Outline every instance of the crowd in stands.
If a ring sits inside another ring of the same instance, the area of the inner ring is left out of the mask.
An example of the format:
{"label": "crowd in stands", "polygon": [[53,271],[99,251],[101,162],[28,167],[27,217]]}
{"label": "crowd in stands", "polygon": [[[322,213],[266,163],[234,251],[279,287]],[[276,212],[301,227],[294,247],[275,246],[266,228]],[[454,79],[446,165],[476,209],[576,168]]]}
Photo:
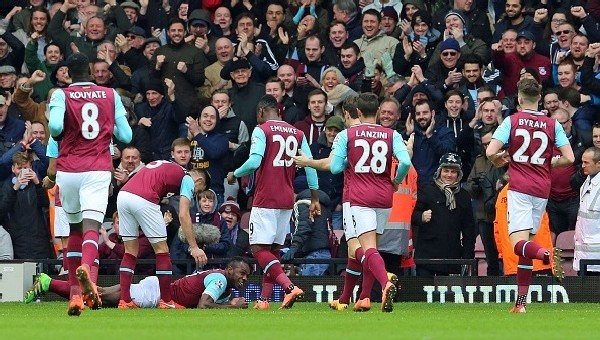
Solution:
{"label": "crowd in stands", "polygon": [[[489,275],[501,275],[502,240],[494,231],[498,197],[507,183],[506,169],[494,167],[484,154],[493,133],[505,117],[519,110],[516,90],[519,79],[533,78],[544,87],[539,109],[562,124],[577,158],[570,167],[553,170],[547,229],[555,235],[574,229],[579,205],[579,190],[585,178],[581,170],[581,156],[586,148],[600,144],[600,2],[592,0],[207,0],[7,0],[0,4],[0,259],[44,259],[60,257],[61,246],[55,246],[53,225],[54,189],[43,181],[53,164],[48,155],[48,103],[54,89],[68,86],[71,82],[65,59],[78,51],[90,57],[90,73],[94,83],[118,90],[134,134],[129,145],[114,140],[114,176],[100,252],[102,258],[117,259],[124,253],[117,233],[116,196],[122,186],[146,164],[158,160],[171,160],[190,169],[201,169],[207,190],[197,192],[190,210],[195,223],[214,225],[221,235],[216,243],[203,245],[209,259],[248,254],[248,233],[243,214],[251,208],[253,176],[230,186],[225,177],[248,159],[252,132],[257,125],[256,104],[265,93],[277,98],[281,118],[305,133],[315,160],[329,157],[335,136],[346,128],[347,100],[362,92],[373,92],[380,98],[379,124],[399,132],[412,148],[413,168],[408,180],[415,182],[417,200],[405,207],[415,210],[407,218],[406,233],[394,234],[400,221],[391,222],[385,248],[387,270],[413,266],[415,258],[474,258],[475,237],[479,234],[485,248]],[[289,251],[285,257],[331,258],[331,235],[342,228],[343,175],[318,171],[322,216],[312,221],[307,217],[307,180],[299,168],[295,186],[298,199],[290,226]],[[161,205],[169,231],[168,241],[173,259],[189,259],[185,243],[178,237],[177,196],[165,197]],[[454,207],[449,207],[436,182],[444,165],[460,169]],[[458,266],[423,266],[415,271],[423,276],[461,274]],[[305,275],[321,275],[332,268],[321,265],[303,265]],[[440,159],[449,152],[459,155],[458,159]],[[187,274],[184,267],[174,266],[174,273]]]}

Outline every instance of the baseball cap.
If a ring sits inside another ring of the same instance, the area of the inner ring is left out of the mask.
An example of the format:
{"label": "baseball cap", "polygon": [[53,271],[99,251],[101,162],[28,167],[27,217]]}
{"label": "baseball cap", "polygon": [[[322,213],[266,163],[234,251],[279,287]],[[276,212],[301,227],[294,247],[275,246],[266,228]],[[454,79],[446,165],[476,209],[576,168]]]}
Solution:
{"label": "baseball cap", "polygon": [[0,74],[16,74],[16,70],[13,66],[9,65],[2,65],[4,66],[0,66]]}
{"label": "baseball cap", "polygon": [[332,127],[338,129],[338,131],[340,131],[344,130],[345,126],[345,125],[341,117],[337,116],[331,116],[327,121],[325,125],[326,128],[328,128]]}
{"label": "baseball cap", "polygon": [[140,6],[134,2],[132,1],[127,1],[120,4],[121,7],[126,8],[132,8],[139,12],[140,10]]}
{"label": "baseball cap", "polygon": [[519,74],[520,74],[521,77],[525,74],[529,73],[535,79],[538,81],[539,81],[539,75],[535,68],[529,67],[525,67],[521,69]]}
{"label": "baseball cap", "polygon": [[0,106],[4,106],[6,103],[7,99],[5,95],[1,94],[0,95]]}
{"label": "baseball cap", "polygon": [[520,31],[517,36],[517,40],[518,39],[522,37],[528,40],[535,41],[535,36],[529,31],[527,31],[523,30],[525,31]]}
{"label": "baseball cap", "polygon": [[146,35],[144,29],[138,26],[133,26],[127,30],[127,33],[131,33],[131,34],[145,38]]}

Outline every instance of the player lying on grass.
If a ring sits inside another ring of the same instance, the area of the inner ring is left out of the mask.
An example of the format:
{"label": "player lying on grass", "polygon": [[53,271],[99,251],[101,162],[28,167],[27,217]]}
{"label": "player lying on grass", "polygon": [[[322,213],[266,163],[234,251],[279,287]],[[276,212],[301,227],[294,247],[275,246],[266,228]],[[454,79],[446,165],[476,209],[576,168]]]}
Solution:
{"label": "player lying on grass", "polygon": [[[203,271],[186,276],[171,283],[170,288],[173,301],[187,308],[197,308],[201,309],[212,308],[248,308],[247,303],[243,297],[237,298],[231,298],[231,288],[239,289],[245,286],[250,270],[248,263],[242,257],[234,257],[227,265],[225,270],[220,269]],[[160,300],[160,290],[157,276],[148,276],[136,284],[131,285],[131,293],[132,299],[139,308],[157,308]],[[49,291],[68,299],[70,287],[67,281],[53,279],[45,273],[41,273],[36,278],[33,285],[26,294],[24,303],[30,303],[35,300],[41,295]],[[102,297],[103,306],[117,307],[120,297],[120,284],[108,287],[97,287]]]}

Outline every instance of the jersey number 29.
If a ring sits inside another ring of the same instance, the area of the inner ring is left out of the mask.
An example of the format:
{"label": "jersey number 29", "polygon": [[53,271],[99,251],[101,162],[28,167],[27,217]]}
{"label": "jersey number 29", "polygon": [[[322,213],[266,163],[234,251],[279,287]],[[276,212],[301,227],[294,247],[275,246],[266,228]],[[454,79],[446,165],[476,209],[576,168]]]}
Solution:
{"label": "jersey number 29", "polygon": [[[285,138],[281,135],[273,135],[272,141],[279,143],[279,148],[277,153],[272,163],[273,167],[289,167],[293,165],[293,160],[289,157],[294,156],[297,154],[298,144],[297,140],[294,136],[289,136]],[[285,159],[286,155],[289,159]]]}

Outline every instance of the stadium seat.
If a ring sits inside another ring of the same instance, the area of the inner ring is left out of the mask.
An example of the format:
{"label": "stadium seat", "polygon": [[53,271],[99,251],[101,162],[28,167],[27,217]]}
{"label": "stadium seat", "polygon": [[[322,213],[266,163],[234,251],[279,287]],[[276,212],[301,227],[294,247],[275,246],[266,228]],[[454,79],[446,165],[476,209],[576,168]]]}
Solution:
{"label": "stadium seat", "polygon": [[565,231],[559,234],[556,239],[556,248],[562,249],[563,267],[565,276],[576,276],[577,274],[573,268],[574,248],[574,237],[575,231],[570,229],[569,231]]}
{"label": "stadium seat", "polygon": [[240,222],[240,227],[247,232],[249,232],[249,224],[250,212],[244,212],[241,217]]}
{"label": "stadium seat", "polygon": [[484,247],[481,237],[481,235],[478,235],[476,239],[475,248],[475,257],[478,261],[478,276],[487,276],[487,265]]}

